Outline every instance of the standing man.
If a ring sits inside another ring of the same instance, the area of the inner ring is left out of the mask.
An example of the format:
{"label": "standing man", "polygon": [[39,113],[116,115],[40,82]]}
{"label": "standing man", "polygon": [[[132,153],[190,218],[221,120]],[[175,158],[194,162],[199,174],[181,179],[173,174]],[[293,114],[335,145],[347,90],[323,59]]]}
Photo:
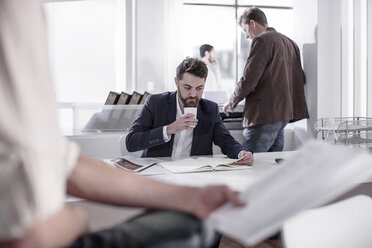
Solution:
{"label": "standing man", "polygon": [[211,45],[207,44],[203,44],[199,49],[201,60],[207,65],[208,71],[208,75],[206,79],[205,86],[205,90],[213,91],[220,90],[222,89],[221,84],[221,74],[218,61],[216,57],[214,47]]}
{"label": "standing man", "polygon": [[[177,91],[151,95],[147,99],[138,118],[134,122],[126,138],[126,146],[129,152],[144,150],[142,157],[158,157],[171,156],[175,158],[180,157],[196,155],[213,155],[213,143],[219,146],[223,154],[235,159],[245,157],[238,163],[251,165],[253,162],[253,157],[251,152],[245,151],[243,146],[236,141],[225,127],[220,116],[218,105],[211,101],[201,98],[204,90],[204,86],[208,71],[205,63],[200,60],[192,58],[185,58],[177,68],[177,74],[175,80]],[[189,113],[184,115],[184,107],[192,107],[197,108],[197,115]]]}
{"label": "standing man", "polygon": [[248,38],[252,39],[251,50],[244,69],[244,73],[228,102],[226,102],[223,109],[226,115],[228,115],[228,108],[234,113],[234,109],[241,100],[245,99],[245,103],[243,121],[244,130],[243,135],[247,141],[243,142],[246,149],[255,152],[282,151],[284,143],[284,128],[288,123],[309,117],[304,92],[305,76],[301,66],[300,52],[296,44],[290,39],[267,25],[267,20],[265,15],[259,8],[252,8],[244,11],[240,18],[239,23]]}

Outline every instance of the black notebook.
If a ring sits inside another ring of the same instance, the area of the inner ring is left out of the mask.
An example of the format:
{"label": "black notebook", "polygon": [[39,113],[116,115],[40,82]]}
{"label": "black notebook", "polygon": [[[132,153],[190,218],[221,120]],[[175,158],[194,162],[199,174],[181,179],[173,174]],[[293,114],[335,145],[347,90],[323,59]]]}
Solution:
{"label": "black notebook", "polygon": [[140,100],[139,104],[144,104],[147,98],[150,94],[149,92],[145,91]]}
{"label": "black notebook", "polygon": [[139,104],[140,100],[142,96],[141,94],[135,91],[134,91],[128,103],[128,104],[132,105],[136,105]]}
{"label": "black notebook", "polygon": [[117,102],[119,98],[120,94],[116,92],[112,91],[110,91],[105,103],[105,105],[115,105]]}
{"label": "black notebook", "polygon": [[124,92],[121,92],[121,93],[116,104],[119,105],[123,105],[127,104],[130,97],[130,95]]}

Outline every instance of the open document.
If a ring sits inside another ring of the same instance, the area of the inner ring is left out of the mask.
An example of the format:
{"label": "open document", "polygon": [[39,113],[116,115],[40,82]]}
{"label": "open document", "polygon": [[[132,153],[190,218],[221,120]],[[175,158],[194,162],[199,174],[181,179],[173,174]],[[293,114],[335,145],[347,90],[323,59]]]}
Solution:
{"label": "open document", "polygon": [[240,165],[237,162],[242,159],[219,158],[200,157],[196,158],[189,158],[178,160],[171,161],[158,163],[163,167],[168,170],[174,173],[187,173],[194,172],[209,171],[226,170],[243,169],[247,169],[251,168],[250,166]]}
{"label": "open document", "polygon": [[245,207],[235,208],[230,204],[226,204],[212,213],[208,220],[222,233],[247,245],[254,245],[266,239],[280,230],[284,221],[302,210],[321,205],[329,202],[356,186],[361,182],[369,177],[372,170],[372,155],[361,151],[345,147],[331,145],[318,141],[310,141],[290,159],[285,161],[275,170],[271,171],[265,176],[242,192],[240,196],[246,203]]}

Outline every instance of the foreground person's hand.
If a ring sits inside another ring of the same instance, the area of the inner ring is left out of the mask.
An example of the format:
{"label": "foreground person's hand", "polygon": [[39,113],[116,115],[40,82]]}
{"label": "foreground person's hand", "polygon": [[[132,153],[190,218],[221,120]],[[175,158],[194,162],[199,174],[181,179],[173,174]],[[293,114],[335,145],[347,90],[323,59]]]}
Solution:
{"label": "foreground person's hand", "polygon": [[254,160],[254,158],[252,153],[248,151],[241,151],[238,156],[239,159],[238,164],[242,165],[246,165],[251,166],[253,164]]}
{"label": "foreground person's hand", "polygon": [[198,189],[194,196],[194,200],[191,204],[192,209],[192,213],[196,216],[202,219],[206,218],[212,212],[216,209],[224,204],[229,202],[236,206],[243,206],[246,204],[240,200],[239,200],[238,196],[238,192],[233,191],[225,185],[216,185],[212,186],[207,186],[203,188]]}

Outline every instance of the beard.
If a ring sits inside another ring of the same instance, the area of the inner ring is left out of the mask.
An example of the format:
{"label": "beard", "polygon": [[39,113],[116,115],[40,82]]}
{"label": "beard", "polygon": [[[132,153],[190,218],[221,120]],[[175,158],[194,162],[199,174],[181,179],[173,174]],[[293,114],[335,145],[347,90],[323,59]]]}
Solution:
{"label": "beard", "polygon": [[196,96],[194,97],[189,97],[183,98],[179,90],[178,91],[178,96],[180,100],[183,104],[184,107],[197,107],[200,100],[201,99]]}

